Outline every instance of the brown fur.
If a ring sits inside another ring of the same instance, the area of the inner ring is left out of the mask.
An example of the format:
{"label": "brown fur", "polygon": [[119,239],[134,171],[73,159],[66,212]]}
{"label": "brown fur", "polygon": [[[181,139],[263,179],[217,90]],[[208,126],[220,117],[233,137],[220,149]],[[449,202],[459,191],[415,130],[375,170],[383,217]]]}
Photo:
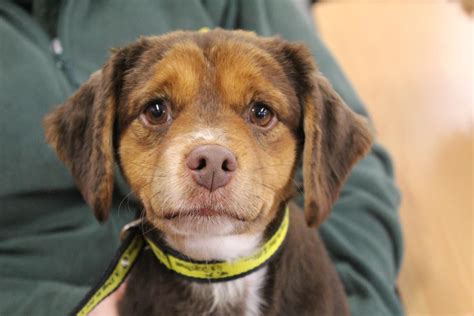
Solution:
{"label": "brown fur", "polygon": [[[207,219],[168,219],[169,211],[180,212],[195,205],[218,209],[233,218],[233,234],[247,234],[264,231],[275,218],[282,205],[291,198],[294,171],[300,158],[303,162],[306,223],[316,226],[327,216],[351,167],[370,147],[371,137],[364,121],[351,111],[317,70],[311,55],[303,45],[289,43],[277,38],[260,38],[251,33],[216,30],[208,33],[176,32],[164,36],[143,38],[125,48],[116,51],[100,73],[95,74],[75,95],[46,118],[46,138],[70,169],[86,201],[94,210],[99,221],[107,218],[112,196],[114,157],[118,157],[122,172],[144,207],[146,220],[179,245],[179,237],[172,225],[205,232],[214,224]],[[340,282],[316,233],[306,228],[299,212],[293,211],[290,232],[285,250],[269,265],[269,279],[265,288],[266,307],[263,314],[325,314],[342,315],[346,306]],[[129,289],[122,305],[123,314],[163,314],[176,312],[177,302],[187,301],[188,305],[179,305],[190,313],[207,307],[205,299],[191,295],[186,288],[186,281],[179,280],[157,264],[149,253],[144,253],[128,283]],[[196,131],[212,131],[212,142],[229,148],[237,158],[238,172],[228,185],[210,194],[194,184],[184,165],[187,154],[195,147],[209,142],[204,136],[195,134]],[[146,103],[157,98],[166,99],[170,106],[171,118],[168,123],[156,126],[146,125],[142,115]],[[278,121],[272,128],[263,129],[253,125],[247,120],[252,102],[263,102],[269,105],[277,115]],[[150,288],[146,294],[135,297],[133,288]],[[235,312],[242,306],[227,306]],[[161,304],[155,304],[153,298],[160,298]]]}

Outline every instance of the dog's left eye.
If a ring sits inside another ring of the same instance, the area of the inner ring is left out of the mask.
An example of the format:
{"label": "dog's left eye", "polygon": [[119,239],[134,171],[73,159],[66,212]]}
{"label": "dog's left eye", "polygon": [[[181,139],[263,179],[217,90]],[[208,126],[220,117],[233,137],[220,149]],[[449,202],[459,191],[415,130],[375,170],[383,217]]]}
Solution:
{"label": "dog's left eye", "polygon": [[267,128],[271,126],[276,120],[276,116],[274,112],[270,107],[265,104],[261,102],[257,102],[252,105],[252,106],[250,110],[250,122],[260,127]]}
{"label": "dog's left eye", "polygon": [[168,121],[169,117],[169,113],[168,106],[165,100],[159,99],[148,103],[143,113],[142,117],[148,124],[153,125],[157,125],[162,124]]}

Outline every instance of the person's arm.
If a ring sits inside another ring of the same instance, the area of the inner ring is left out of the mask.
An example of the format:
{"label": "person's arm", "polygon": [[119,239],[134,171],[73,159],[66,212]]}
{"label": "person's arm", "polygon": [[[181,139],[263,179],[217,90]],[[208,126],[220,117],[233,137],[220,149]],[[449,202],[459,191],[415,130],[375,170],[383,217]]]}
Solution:
{"label": "person's arm", "polygon": [[[402,251],[402,238],[398,212],[400,197],[394,181],[393,167],[388,153],[377,143],[368,156],[355,166],[328,220],[322,225],[320,232],[335,263],[348,295],[352,315],[396,315],[403,314],[403,308],[396,291],[396,281],[400,266]],[[335,89],[352,109],[360,114],[368,116],[364,106],[326,47],[305,18],[301,14],[292,1],[283,0],[251,1],[243,0],[239,2],[229,2],[227,14],[231,17],[226,21],[235,21],[236,25],[221,25],[228,28],[232,27],[250,30],[264,36],[279,35],[288,40],[305,42],[313,52],[320,70],[331,82]]]}

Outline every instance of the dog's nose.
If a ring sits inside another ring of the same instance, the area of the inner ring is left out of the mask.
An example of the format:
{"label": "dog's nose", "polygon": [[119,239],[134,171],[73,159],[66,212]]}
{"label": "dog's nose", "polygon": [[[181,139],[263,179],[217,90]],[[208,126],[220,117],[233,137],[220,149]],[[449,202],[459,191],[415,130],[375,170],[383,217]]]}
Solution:
{"label": "dog's nose", "polygon": [[231,151],[224,147],[219,145],[202,145],[195,148],[189,155],[186,162],[187,167],[191,170],[193,177],[197,184],[206,188],[211,192],[221,187],[223,187],[229,183],[237,166],[236,158]]}

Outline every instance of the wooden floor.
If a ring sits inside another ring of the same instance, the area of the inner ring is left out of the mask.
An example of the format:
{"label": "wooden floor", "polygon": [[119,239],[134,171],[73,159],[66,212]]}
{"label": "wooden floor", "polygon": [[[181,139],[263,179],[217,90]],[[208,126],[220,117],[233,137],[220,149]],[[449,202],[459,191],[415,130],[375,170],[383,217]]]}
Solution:
{"label": "wooden floor", "polygon": [[396,165],[398,182],[403,194],[401,213],[406,242],[404,262],[399,282],[403,298],[409,315],[474,315],[474,293],[473,190],[474,102],[473,98],[474,20],[469,18],[455,1],[429,0],[350,0],[329,0],[316,5],[314,12],[322,36],[339,61],[368,107],[375,121],[380,141],[391,151]]}

